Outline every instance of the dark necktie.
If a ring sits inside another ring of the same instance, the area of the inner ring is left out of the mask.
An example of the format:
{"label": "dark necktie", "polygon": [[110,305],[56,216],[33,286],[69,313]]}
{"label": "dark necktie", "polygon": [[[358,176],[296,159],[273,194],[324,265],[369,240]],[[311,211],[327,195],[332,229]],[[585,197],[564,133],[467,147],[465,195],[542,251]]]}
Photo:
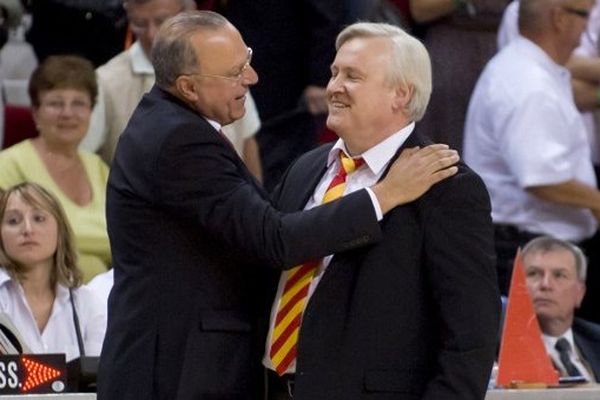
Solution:
{"label": "dark necktie", "polygon": [[582,376],[581,372],[577,368],[572,362],[570,358],[571,346],[567,339],[563,337],[556,342],[555,347],[559,354],[560,360],[567,372],[568,376],[574,377],[575,376]]}

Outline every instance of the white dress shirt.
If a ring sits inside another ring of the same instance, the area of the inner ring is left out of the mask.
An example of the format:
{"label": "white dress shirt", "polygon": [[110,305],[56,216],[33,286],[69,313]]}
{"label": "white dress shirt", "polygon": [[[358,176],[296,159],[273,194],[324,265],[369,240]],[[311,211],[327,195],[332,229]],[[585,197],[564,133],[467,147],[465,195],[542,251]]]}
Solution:
{"label": "white dress shirt", "polygon": [[[586,29],[581,36],[579,46],[574,50],[573,54],[580,57],[589,58],[596,58],[599,56],[598,51],[598,38],[600,31],[600,0],[596,0],[596,2],[590,13]],[[520,36],[518,26],[518,18],[519,0],[514,0],[506,7],[498,32],[497,40],[499,50]],[[591,156],[593,164],[600,164],[600,141],[598,137],[597,126],[597,122],[594,117],[594,112],[590,111],[586,111],[581,113],[588,135],[588,139],[590,143]]]}
{"label": "white dress shirt", "polygon": [[[372,186],[379,181],[393,157],[414,129],[415,123],[410,123],[409,125],[360,155],[354,155],[355,158],[362,157],[366,164],[347,176],[344,195]],[[331,182],[340,168],[340,161],[339,152],[344,152],[348,157],[352,157],[347,150],[343,141],[339,139],[331,149],[328,158],[326,171],[303,210],[311,209],[322,204],[322,200]],[[275,319],[286,281],[286,274],[282,273],[280,279],[276,296],[271,310],[270,325],[263,362],[265,367],[274,370],[269,354],[272,334],[274,329]],[[308,303],[333,256],[330,255],[324,258],[310,284],[307,302]],[[295,360],[290,366],[286,373],[295,373]],[[375,201],[374,205],[379,203]]]}
{"label": "white dress shirt", "polygon": [[589,209],[572,207],[542,200],[527,191],[528,187],[560,184],[573,179],[592,188],[596,187],[590,152],[590,145],[581,116],[574,104],[568,69],[556,64],[539,46],[521,36],[508,45],[488,63],[477,83],[469,105],[465,127],[464,159],[483,179],[491,195],[493,222],[514,225],[523,230],[535,233],[550,234],[564,240],[579,242],[592,236],[598,226]]}
{"label": "white dress shirt", "polygon": [[542,333],[542,337],[547,354],[549,355],[554,363],[560,370],[562,376],[567,376],[566,369],[560,360],[560,356],[555,347],[557,341],[561,338],[565,338],[569,343],[571,347],[570,357],[571,361],[580,372],[585,379],[589,382],[595,382],[595,379],[590,374],[583,361],[583,359],[575,345],[572,329],[570,329],[559,337],[553,337]]}
{"label": "white dress shirt", "polygon": [[[68,288],[57,284],[56,295],[49,319],[43,331],[40,331],[25,297],[22,286],[17,282],[11,279],[4,269],[0,269],[0,312],[6,313],[23,338],[32,353],[65,353],[67,362],[80,356]],[[74,300],[79,319],[80,327],[83,338],[85,354],[91,356],[99,356],[104,338],[106,327],[106,315],[105,306],[87,287],[81,287],[73,290]]]}

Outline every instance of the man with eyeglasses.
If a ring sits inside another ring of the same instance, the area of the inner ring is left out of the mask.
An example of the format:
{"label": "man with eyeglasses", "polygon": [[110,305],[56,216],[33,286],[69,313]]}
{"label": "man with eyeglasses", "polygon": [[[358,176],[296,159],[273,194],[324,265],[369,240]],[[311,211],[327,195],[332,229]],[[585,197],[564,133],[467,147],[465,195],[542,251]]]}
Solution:
{"label": "man with eyeglasses", "polygon": [[[162,23],[167,19],[182,11],[196,8],[193,0],[129,0],[124,3],[131,31],[137,39],[130,48],[121,53],[97,69],[100,90],[97,103],[92,116],[88,132],[82,143],[82,148],[93,152],[97,151],[109,165],[112,161],[117,141],[143,94],[149,91],[155,80],[154,71],[149,59],[152,43]],[[260,121],[253,98],[248,94],[246,107],[248,111],[245,116],[231,125],[223,127],[224,132],[254,175],[260,180],[262,176],[261,164],[255,137],[260,125]]]}
{"label": "man with eyeglasses", "polygon": [[470,166],[481,175],[490,193],[496,238],[497,268],[501,292],[507,295],[515,251],[533,237],[544,234],[580,244],[586,249],[593,247],[588,241],[595,234],[600,216],[600,193],[596,188],[596,179],[591,161],[590,142],[579,112],[574,103],[569,71],[565,67],[587,26],[587,18],[594,5],[594,0],[521,0],[519,7],[519,30],[521,35],[498,53],[488,64],[480,77],[470,101],[465,127],[464,156]]}
{"label": "man with eyeglasses", "polygon": [[193,399],[258,399],[263,380],[260,355],[266,329],[265,310],[277,280],[268,269],[291,268],[299,263],[374,243],[382,238],[379,221],[396,206],[415,200],[437,182],[457,173],[458,154],[443,144],[405,150],[383,180],[340,199],[304,212],[285,213],[277,210],[220,131],[221,127],[241,118],[245,114],[246,95],[259,78],[250,63],[251,52],[236,28],[218,13],[197,11],[180,13],[163,23],[153,44],[152,59],[157,84],[141,100],[118,143],[107,187],[107,222],[112,251],[115,282],[108,302],[108,326],[98,373],[98,400]]}

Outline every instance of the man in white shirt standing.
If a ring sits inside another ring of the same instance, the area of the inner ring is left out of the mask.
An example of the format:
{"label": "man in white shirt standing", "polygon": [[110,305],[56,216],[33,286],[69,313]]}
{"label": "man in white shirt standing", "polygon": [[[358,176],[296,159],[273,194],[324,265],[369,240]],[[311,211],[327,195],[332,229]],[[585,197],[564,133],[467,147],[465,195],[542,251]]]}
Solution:
{"label": "man in white shirt standing", "polygon": [[464,158],[481,175],[490,193],[496,238],[497,266],[501,293],[507,294],[515,250],[537,235],[548,234],[564,240],[580,243],[594,236],[600,216],[600,197],[591,160],[589,140],[580,114],[574,104],[569,71],[564,67],[587,25],[587,18],[594,4],[594,0],[520,0],[519,27],[522,36],[510,43],[489,62],[479,79],[470,102],[465,128]]}
{"label": "man in white shirt standing", "polygon": [[[130,48],[119,54],[97,69],[99,92],[97,104],[93,112],[88,132],[81,145],[87,151],[98,152],[109,166],[112,161],[118,139],[143,94],[149,91],[155,80],[154,70],[150,61],[152,43],[162,23],[169,18],[184,10],[192,9],[196,6],[192,0],[127,0],[124,4],[131,30],[137,39]],[[260,126],[260,120],[253,98],[248,94],[245,107],[247,111],[244,117],[228,126],[223,127],[223,131],[253,174],[260,179],[262,174],[258,148],[254,137]]]}
{"label": "man in white shirt standing", "polygon": [[532,239],[525,247],[522,254],[527,285],[542,332],[542,338],[547,352],[562,376],[580,376],[589,382],[598,382],[600,377],[600,326],[575,317],[575,311],[581,304],[586,288],[587,261],[582,252],[576,245],[547,236]]}

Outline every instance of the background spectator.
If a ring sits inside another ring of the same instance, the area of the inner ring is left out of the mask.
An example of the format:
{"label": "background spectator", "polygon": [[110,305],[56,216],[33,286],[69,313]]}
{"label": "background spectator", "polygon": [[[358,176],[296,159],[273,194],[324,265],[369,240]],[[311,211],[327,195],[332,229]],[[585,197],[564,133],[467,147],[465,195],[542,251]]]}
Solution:
{"label": "background spectator", "polygon": [[[78,268],[73,236],[66,216],[58,200],[38,184],[24,183],[8,189],[0,198],[0,312],[6,313],[25,341],[28,348],[34,353],[65,353],[67,361],[77,357],[83,352],[87,355],[99,356],[106,326],[104,307],[87,288],[81,287],[82,273]],[[76,311],[80,326],[75,328],[73,315]],[[83,350],[78,347],[78,328],[83,344]]]}
{"label": "background spectator", "polygon": [[[549,237],[539,237],[527,243],[522,252],[523,264],[527,285],[542,332],[542,338],[548,354],[562,376],[570,376],[571,365],[575,367],[576,371],[588,381],[598,382],[600,378],[600,326],[575,317],[575,310],[580,307],[586,288],[587,263],[582,251],[570,243]],[[561,357],[559,340],[568,342],[567,362]]]}
{"label": "background spectator", "polygon": [[[490,61],[478,81],[470,102],[465,129],[465,161],[482,176],[490,194],[496,238],[497,266],[501,292],[507,294],[515,251],[532,238],[544,234],[575,242],[584,242],[594,236],[600,216],[600,193],[597,189],[587,133],[573,99],[569,73],[565,67],[588,21],[563,4],[564,0],[520,0],[519,27],[521,35],[507,46]],[[589,13],[593,5],[591,1],[581,1],[578,10]],[[586,251],[591,242],[581,243]]]}
{"label": "background spectator", "polygon": [[51,56],[36,69],[29,83],[29,89],[35,122],[39,133],[38,137],[26,140],[0,152],[0,187],[6,188],[21,182],[30,181],[43,185],[59,199],[65,210],[74,231],[77,248],[80,254],[80,267],[83,271],[85,281],[108,268],[111,258],[105,220],[105,197],[108,167],[97,155],[78,151],[78,147],[88,128],[92,108],[97,92],[95,73],[91,62],[76,56]]}

